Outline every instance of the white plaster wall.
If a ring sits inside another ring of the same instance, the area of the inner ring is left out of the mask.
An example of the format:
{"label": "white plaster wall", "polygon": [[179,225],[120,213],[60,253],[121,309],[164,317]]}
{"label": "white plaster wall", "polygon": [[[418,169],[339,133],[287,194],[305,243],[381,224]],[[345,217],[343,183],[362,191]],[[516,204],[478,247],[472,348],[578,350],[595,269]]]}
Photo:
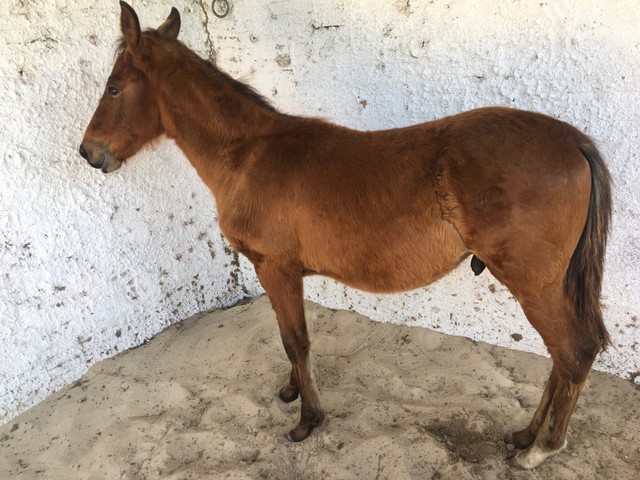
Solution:
{"label": "white plaster wall", "polygon": [[[65,383],[75,380],[95,361],[142,342],[171,323],[202,310],[231,304],[245,293],[261,292],[249,264],[229,254],[216,226],[213,199],[179,151],[169,141],[137,156],[109,177],[89,167],[75,152],[112,66],[114,41],[118,35],[119,3],[76,0],[11,0],[0,12],[0,370],[0,424]],[[635,262],[640,253],[640,201],[638,197],[640,134],[640,3],[636,0],[477,1],[357,0],[234,0],[232,14],[221,20],[211,14],[209,1],[174,0],[166,2],[132,1],[145,27],[160,24],[173,4],[182,12],[182,40],[205,57],[216,53],[219,66],[256,87],[279,108],[290,113],[319,116],[359,129],[379,129],[412,124],[483,105],[508,105],[545,112],[575,124],[596,139],[615,179],[615,226],[608,251],[604,299],[606,316],[615,344],[596,367],[634,380],[640,369],[637,343],[640,293]],[[373,296],[315,278],[306,283],[307,297],[334,308],[351,308],[383,321],[420,325],[492,343],[543,353],[544,349],[514,300],[487,272],[475,279],[467,263],[433,286],[403,295]]]}
{"label": "white plaster wall", "polygon": [[[640,176],[640,1],[563,0],[559,1],[450,0],[446,1],[364,1],[318,0],[314,1],[236,2],[233,16],[222,21],[211,17],[208,26],[219,54],[219,65],[250,82],[282,109],[291,113],[322,116],[357,129],[376,129],[403,126],[486,105],[504,105],[539,111],[566,120],[593,136],[608,162],[615,182],[614,226],[608,252],[604,294],[605,316],[615,344],[597,363],[595,367],[640,382],[640,350],[638,346],[640,289],[637,280],[640,245],[640,197],[637,192]],[[544,347],[511,295],[487,272],[474,278],[467,261],[448,277],[427,288],[401,295],[377,296],[356,291],[320,278],[306,281],[306,296],[329,307],[354,309],[380,321],[419,325],[503,346],[546,354]],[[248,261],[241,262],[247,287],[253,294],[261,291]]]}
{"label": "white plaster wall", "polygon": [[[0,9],[0,215],[0,424],[65,384],[77,379],[96,361],[142,343],[172,323],[203,310],[229,305],[242,295],[237,278],[237,258],[227,252],[218,230],[212,197],[174,145],[165,143],[152,153],[142,154],[120,171],[107,176],[89,167],[76,151],[100,96],[114,57],[114,42],[118,34],[119,9],[118,2],[69,1],[11,1]],[[184,38],[193,46],[204,46],[205,34],[200,15],[193,19],[185,18],[192,27]],[[169,12],[164,8],[144,8],[145,18],[158,19]]]}

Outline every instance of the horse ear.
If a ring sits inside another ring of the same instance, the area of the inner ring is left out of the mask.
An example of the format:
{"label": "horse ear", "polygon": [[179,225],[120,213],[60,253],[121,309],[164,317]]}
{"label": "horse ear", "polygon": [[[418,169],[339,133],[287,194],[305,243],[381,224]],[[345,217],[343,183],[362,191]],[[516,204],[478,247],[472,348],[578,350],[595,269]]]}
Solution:
{"label": "horse ear", "polygon": [[127,47],[134,49],[138,46],[141,35],[141,30],[139,20],[137,15],[133,8],[124,1],[120,1],[121,11],[121,30]]}
{"label": "horse ear", "polygon": [[173,6],[169,15],[165,21],[157,28],[158,33],[164,38],[168,40],[173,40],[177,39],[180,30],[181,22],[179,11]]}

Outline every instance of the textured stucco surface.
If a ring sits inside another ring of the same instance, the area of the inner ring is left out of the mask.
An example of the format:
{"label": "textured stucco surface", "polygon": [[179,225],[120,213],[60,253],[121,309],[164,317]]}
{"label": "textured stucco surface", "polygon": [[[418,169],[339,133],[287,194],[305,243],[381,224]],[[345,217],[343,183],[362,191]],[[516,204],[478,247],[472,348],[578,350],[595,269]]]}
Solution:
{"label": "textured stucco surface", "polygon": [[[229,254],[216,225],[216,213],[211,194],[173,144],[165,143],[154,152],[141,155],[120,171],[108,176],[87,166],[76,151],[111,68],[118,23],[118,2],[24,2],[13,2],[0,13],[0,58],[2,75],[0,117],[0,347],[0,423],[84,373],[96,361],[142,343],[172,323],[200,311],[232,304],[241,293],[235,273],[237,258]],[[205,42],[200,19],[192,22],[194,35],[184,37],[195,45]]]}
{"label": "textured stucco surface", "polygon": [[[640,311],[635,300],[640,298],[635,259],[640,251],[639,221],[640,203],[636,185],[640,174],[639,148],[640,142],[640,11],[638,1],[565,1],[543,2],[466,1],[416,2],[412,1],[336,2],[267,2],[258,8],[255,2],[238,3],[235,14],[225,21],[209,22],[219,54],[219,64],[270,96],[275,104],[292,113],[322,116],[357,129],[376,129],[403,126],[486,105],[503,105],[540,111],[572,123],[594,138],[610,166],[615,183],[614,227],[608,252],[604,299],[606,317],[615,345],[598,361],[596,368],[634,379],[640,369],[640,349],[637,344]],[[313,279],[306,282],[306,297],[330,307],[354,309],[377,320],[420,325],[508,347],[546,353],[539,337],[525,319],[515,299],[487,272],[475,279],[466,261],[452,274],[428,288],[401,295],[376,296],[349,289],[329,280]],[[247,261],[242,262],[247,287],[252,293],[261,291]]]}
{"label": "textured stucco surface", "polygon": [[[229,305],[242,296],[261,292],[249,263],[230,254],[216,227],[214,199],[173,143],[165,142],[140,154],[109,177],[88,167],[75,150],[97,103],[113,60],[119,13],[118,2],[11,0],[0,12],[0,346],[0,423],[7,420],[59,387],[79,377],[92,363],[146,340],[171,323],[202,310]],[[479,106],[506,105],[541,111],[573,123],[596,139],[615,180],[615,219],[607,259],[604,305],[614,344],[595,367],[634,380],[640,370],[637,262],[640,251],[640,203],[637,187],[640,180],[640,13],[638,1],[454,1],[234,0],[232,13],[223,20],[212,15],[208,1],[174,0],[166,2],[132,1],[144,26],[157,26],[175,4],[182,16],[181,40],[205,57],[216,55],[220,67],[254,86],[279,108],[293,114],[320,116],[357,129],[377,129],[408,125]],[[430,287],[402,295],[376,296],[347,289],[332,282],[312,278],[305,284],[308,298],[334,308],[351,308],[379,320],[423,326],[504,346],[544,353],[543,346],[508,292],[487,273],[475,279],[466,263],[449,276]]]}

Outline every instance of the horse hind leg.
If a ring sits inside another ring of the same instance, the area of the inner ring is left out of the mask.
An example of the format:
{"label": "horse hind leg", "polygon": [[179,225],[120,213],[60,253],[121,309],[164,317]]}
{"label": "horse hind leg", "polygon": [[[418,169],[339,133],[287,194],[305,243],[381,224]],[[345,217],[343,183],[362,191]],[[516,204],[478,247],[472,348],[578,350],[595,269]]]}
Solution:
{"label": "horse hind leg", "polygon": [[568,424],[586,380],[592,364],[601,346],[582,331],[573,306],[564,291],[562,282],[548,287],[541,294],[533,296],[520,296],[519,300],[528,319],[542,337],[552,357],[553,365],[551,374],[540,403],[528,427],[513,435],[516,447],[526,449],[516,453],[511,462],[520,468],[529,469],[537,467],[547,458],[557,453],[566,446],[566,436]]}
{"label": "horse hind leg", "polygon": [[512,463],[516,466],[525,469],[533,469],[540,465],[544,460],[565,448],[567,444],[566,435],[568,424],[585,382],[575,382],[566,378],[562,378],[559,383],[546,416],[536,435],[534,442],[526,449],[517,453],[512,459]]}
{"label": "horse hind leg", "polygon": [[512,443],[517,449],[524,449],[532,445],[540,428],[542,425],[547,414],[549,407],[554,396],[558,385],[559,375],[556,368],[552,368],[549,379],[546,385],[538,407],[529,425],[524,429],[513,433],[507,437],[508,443]]}

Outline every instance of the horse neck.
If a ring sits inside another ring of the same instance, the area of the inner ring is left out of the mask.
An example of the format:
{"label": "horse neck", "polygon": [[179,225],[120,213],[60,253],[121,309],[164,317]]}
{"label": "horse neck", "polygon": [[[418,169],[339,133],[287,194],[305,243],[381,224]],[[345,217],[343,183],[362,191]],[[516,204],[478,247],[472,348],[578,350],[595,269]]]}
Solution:
{"label": "horse neck", "polygon": [[229,159],[231,150],[274,131],[285,116],[271,108],[256,95],[249,94],[249,90],[224,73],[198,59],[176,59],[167,74],[159,75],[154,83],[163,126],[166,134],[175,141],[216,196],[222,182],[228,185],[230,173],[237,169],[242,159],[236,155]]}

